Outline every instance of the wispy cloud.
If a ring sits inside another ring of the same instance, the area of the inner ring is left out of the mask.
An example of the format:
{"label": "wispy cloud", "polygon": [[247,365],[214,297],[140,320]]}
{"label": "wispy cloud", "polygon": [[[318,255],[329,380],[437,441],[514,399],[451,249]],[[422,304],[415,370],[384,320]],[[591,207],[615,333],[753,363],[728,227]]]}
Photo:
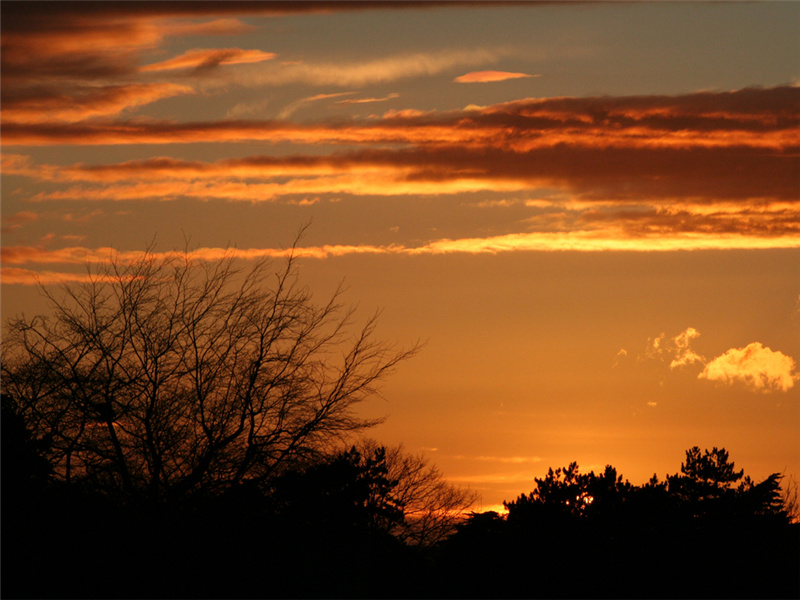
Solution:
{"label": "wispy cloud", "polygon": [[[760,249],[790,247],[800,248],[800,235],[788,241],[746,237],[698,238],[694,239],[681,236],[661,236],[657,238],[622,239],[613,232],[561,232],[549,233],[516,234],[505,236],[449,240],[436,240],[416,246],[398,244],[380,245],[365,244],[308,246],[294,249],[295,255],[302,258],[321,259],[360,254],[387,254],[416,256],[421,255],[465,253],[469,254],[529,251],[546,252],[576,251],[581,252],[618,251],[653,252],[706,249]],[[138,251],[121,251],[111,248],[68,247],[57,249],[28,246],[4,246],[2,250],[2,263],[7,265],[36,264],[82,264],[103,262],[113,255],[123,261],[135,260],[143,255]],[[191,254],[199,260],[216,260],[224,256],[231,256],[245,260],[286,257],[290,250],[278,248],[199,248]],[[673,348],[667,356],[673,362],[682,358],[688,364],[702,359],[688,348],[677,351]],[[657,349],[663,341],[662,336],[651,342]]]}
{"label": "wispy cloud", "polygon": [[398,93],[391,93],[386,96],[378,98],[366,98],[352,99],[340,100],[336,102],[339,104],[357,104],[368,103],[383,102],[400,97]]}
{"label": "wispy cloud", "polygon": [[765,392],[781,391],[785,392],[792,388],[799,377],[794,371],[795,367],[795,362],[793,358],[778,351],[774,351],[758,342],[753,342],[742,348],[731,348],[708,363],[698,377],[728,385],[742,384],[756,391]]}
{"label": "wispy cloud", "polygon": [[351,91],[349,92],[327,93],[313,95],[308,97],[302,98],[289,104],[279,113],[278,118],[283,119],[287,119],[299,109],[306,104],[339,97],[352,95],[357,92]]}
{"label": "wispy cloud", "polygon": [[222,65],[228,65],[257,63],[275,58],[276,54],[257,50],[245,50],[237,48],[228,48],[224,49],[196,49],[188,51],[177,57],[164,61],[143,66],[139,70],[143,72],[149,72],[182,69],[205,69],[212,68]]}
{"label": "wispy cloud", "polygon": [[91,280],[91,276],[86,273],[71,273],[47,271],[36,271],[12,267],[2,267],[0,270],[0,278],[3,284],[12,285],[54,285],[65,283],[85,282]]}
{"label": "wispy cloud", "polygon": [[470,50],[447,50],[429,53],[413,53],[391,56],[365,61],[342,63],[333,62],[323,63],[302,63],[253,67],[233,76],[233,80],[242,85],[250,86],[265,85],[281,85],[300,82],[318,85],[348,87],[363,87],[370,84],[385,83],[415,77],[437,75],[448,70],[466,65],[476,65],[492,63],[509,53],[504,50],[472,49]]}
{"label": "wispy cloud", "polygon": [[672,341],[674,345],[675,350],[673,359],[670,363],[670,368],[672,369],[689,365],[695,363],[699,363],[703,364],[705,361],[704,357],[695,352],[690,346],[692,340],[698,338],[701,334],[695,329],[689,326],[685,331],[674,337]]}
{"label": "wispy cloud", "polygon": [[145,84],[134,84],[95,86],[41,86],[32,91],[16,94],[12,91],[3,95],[3,106],[2,117],[4,128],[12,123],[21,124],[52,123],[56,121],[77,122],[98,117],[114,116],[128,109],[145,105],[166,98],[196,93],[190,86],[167,83],[159,83]]}
{"label": "wispy cloud", "polygon": [[[745,150],[796,150],[798,145],[800,88],[786,86],[766,89],[750,88],[733,92],[702,93],[671,97],[646,97],[528,99],[476,109],[421,114],[393,114],[382,119],[356,120],[300,125],[279,121],[176,123],[157,121],[121,125],[107,122],[60,128],[46,126],[9,129],[3,143],[20,144],[72,143],[77,144],[110,144],[210,142],[270,139],[274,136],[297,142],[409,143],[428,148],[455,144],[464,151],[471,149],[492,149],[505,160],[509,153],[523,154],[528,151],[550,149],[554,157],[566,151],[626,150],[630,151],[651,150],[694,151],[709,166],[723,167],[730,156],[713,156],[714,164],[701,151],[721,150],[736,151],[738,156]],[[639,160],[633,152],[626,156],[613,156],[614,160],[625,158],[639,168],[645,165],[655,168],[656,163],[649,156]],[[675,163],[680,155],[657,157]],[[588,163],[584,167],[595,167],[596,157]],[[327,94],[302,100],[333,96]]]}
{"label": "wispy cloud", "polygon": [[670,360],[670,369],[686,366],[695,363],[705,364],[705,359],[691,348],[691,341],[700,337],[700,332],[692,327],[687,327],[684,331],[672,337],[667,337],[665,331],[653,338],[649,338],[645,351],[645,357],[649,359]]}
{"label": "wispy cloud", "polygon": [[539,77],[540,75],[535,75],[523,73],[519,73],[500,71],[478,71],[470,72],[455,78],[454,81],[461,83],[473,83],[496,82],[513,79]]}

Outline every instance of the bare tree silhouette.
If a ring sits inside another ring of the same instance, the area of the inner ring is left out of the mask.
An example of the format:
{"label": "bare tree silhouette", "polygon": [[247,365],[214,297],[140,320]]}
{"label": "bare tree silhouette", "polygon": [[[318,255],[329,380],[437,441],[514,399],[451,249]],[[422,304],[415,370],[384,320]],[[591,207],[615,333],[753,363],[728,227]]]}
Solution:
{"label": "bare tree silhouette", "polygon": [[386,448],[371,440],[364,440],[358,447],[364,454],[370,455],[380,450],[384,453],[389,477],[394,483],[392,494],[402,508],[404,519],[394,524],[390,531],[399,539],[410,545],[432,546],[441,541],[454,532],[457,525],[463,521],[467,510],[476,502],[477,494],[473,491],[447,482],[443,475],[425,456],[408,453],[400,446]]}
{"label": "bare tree silhouette", "polygon": [[294,246],[282,267],[274,270],[267,260],[243,270],[232,253],[214,262],[188,252],[156,253],[151,247],[132,262],[114,256],[90,271],[88,283],[62,285],[60,295],[42,288],[52,311],[52,315],[10,320],[3,346],[2,387],[37,440],[44,440],[57,477],[67,482],[79,479],[96,488],[128,498],[161,501],[202,492],[217,492],[243,482],[261,483],[290,463],[314,456],[342,437],[376,423],[356,416],[354,406],[377,392],[378,382],[402,360],[415,353],[375,339],[376,313],[357,329],[353,309],[341,305],[341,287],[324,303],[316,305],[309,290],[299,283]]}

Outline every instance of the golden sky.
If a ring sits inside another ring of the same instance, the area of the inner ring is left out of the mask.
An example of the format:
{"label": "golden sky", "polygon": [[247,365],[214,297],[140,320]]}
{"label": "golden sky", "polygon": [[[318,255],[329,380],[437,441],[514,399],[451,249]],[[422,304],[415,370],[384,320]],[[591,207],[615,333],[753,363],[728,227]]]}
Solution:
{"label": "golden sky", "polygon": [[312,223],[300,245],[302,276],[321,298],[344,279],[363,314],[382,308],[382,334],[405,345],[426,339],[425,349],[385,382],[384,398],[365,407],[367,414],[388,416],[372,436],[428,455],[450,479],[477,489],[486,508],[533,489],[533,478],[575,459],[586,471],[612,464],[634,483],[676,472],[688,446],[725,446],[739,466],[756,478],[778,471],[800,478],[800,57],[800,4],[790,2],[728,3],[295,3],[223,2],[44,3],[2,2],[2,316],[43,310],[35,284],[82,280],[86,263],[104,259],[112,249],[132,257],[153,241],[161,252],[190,245],[211,260],[232,245],[243,260],[281,256],[303,224]]}

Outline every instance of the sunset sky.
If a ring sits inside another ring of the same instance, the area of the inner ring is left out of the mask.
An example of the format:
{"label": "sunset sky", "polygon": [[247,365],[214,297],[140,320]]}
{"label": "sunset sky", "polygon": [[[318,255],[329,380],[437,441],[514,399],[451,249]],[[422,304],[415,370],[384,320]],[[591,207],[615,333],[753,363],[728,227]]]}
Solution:
{"label": "sunset sky", "polygon": [[428,456],[450,480],[478,490],[485,510],[533,489],[533,478],[574,460],[586,471],[612,464],[634,484],[677,472],[687,447],[725,446],[738,466],[757,479],[777,471],[800,480],[800,89],[800,2],[483,3],[23,2],[2,1],[2,318],[44,311],[36,284],[82,280],[86,263],[105,259],[112,248],[125,258],[153,243],[164,252],[189,245],[210,259],[233,247],[243,260],[282,255],[304,223],[310,225],[300,243],[301,277],[322,300],[343,279],[363,318],[382,308],[379,335],[408,347],[421,339],[425,348],[386,380],[382,399],[364,406],[364,415],[388,417],[369,436]]}

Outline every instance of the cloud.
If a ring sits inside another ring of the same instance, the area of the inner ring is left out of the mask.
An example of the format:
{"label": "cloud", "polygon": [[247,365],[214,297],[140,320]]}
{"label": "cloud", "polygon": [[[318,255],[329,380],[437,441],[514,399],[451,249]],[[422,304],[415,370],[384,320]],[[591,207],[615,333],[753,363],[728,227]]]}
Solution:
{"label": "cloud", "polygon": [[[654,252],[700,249],[758,249],[788,247],[779,241],[759,239],[737,238],[730,240],[671,238],[623,240],[613,234],[587,236],[584,232],[562,232],[554,233],[512,234],[504,236],[450,240],[434,240],[414,247],[401,244],[377,245],[362,244],[310,246],[297,248],[294,253],[299,257],[321,259],[360,254],[406,255],[410,256],[463,253],[470,254],[492,254],[517,251],[556,252],[571,251],[584,252],[617,251]],[[6,265],[37,264],[81,264],[103,262],[113,255],[124,261],[135,260],[143,255],[137,251],[120,251],[110,248],[68,247],[57,249],[27,246],[5,246],[0,249],[1,262]],[[240,259],[278,258],[287,256],[289,250],[277,248],[232,249],[228,248],[199,248],[191,254],[200,260],[216,260],[224,256],[233,256]],[[665,350],[677,367],[682,359],[687,365],[703,359],[687,347],[682,349],[675,347],[674,343]],[[664,339],[663,334],[652,341],[648,357],[663,359],[665,351],[662,346]],[[800,248],[800,236],[792,240],[792,247]],[[17,279],[2,283],[21,283]]]}
{"label": "cloud", "polygon": [[143,66],[139,70],[143,72],[148,72],[190,68],[201,69],[212,68],[221,65],[248,64],[274,59],[276,55],[258,50],[246,50],[235,48],[227,48],[225,49],[196,49],[188,51],[177,57],[161,62]]}
{"label": "cloud", "polygon": [[766,238],[742,236],[703,236],[667,235],[655,237],[626,238],[617,230],[600,231],[544,232],[513,234],[483,238],[469,238],[453,240],[440,240],[432,242],[419,249],[411,249],[411,253],[497,253],[515,251],[581,251],[585,252],[608,251],[625,251],[648,252],[737,249],[800,248],[800,236],[788,236],[777,238]]}
{"label": "cloud", "polygon": [[[120,10],[110,11],[98,3],[87,5],[63,2],[47,4],[46,9],[36,10],[11,3],[2,3],[2,51],[0,58],[2,77],[3,126],[10,122],[34,123],[63,120],[72,121],[117,114],[124,109],[182,93],[192,93],[189,88],[164,83],[150,84],[130,80],[138,73],[141,54],[158,48],[165,38],[171,36],[206,35],[239,33],[253,28],[237,19],[226,18],[197,22],[191,22],[153,17],[159,14],[166,16],[179,10],[168,11],[153,9],[153,3],[114,4]],[[211,51],[204,59],[208,65],[224,61],[252,62],[256,57],[252,51],[222,49]]]}
{"label": "cloud", "polygon": [[282,85],[299,82],[317,85],[348,87],[363,87],[370,84],[385,83],[415,77],[436,75],[456,67],[492,63],[508,53],[504,50],[472,49],[470,50],[447,50],[438,52],[405,54],[373,59],[374,60],[345,63],[298,63],[278,65],[261,65],[257,67],[251,67],[232,76],[232,80],[244,86],[272,85]]}
{"label": "cloud", "polygon": [[[598,210],[582,212],[581,219],[589,229],[613,222],[632,236],[678,231],[687,233],[724,232],[774,236],[797,230],[798,215],[796,174],[800,166],[799,131],[781,125],[775,115],[783,110],[776,106],[763,113],[755,110],[746,118],[740,105],[729,119],[715,119],[717,130],[706,127],[672,132],[672,126],[649,131],[646,125],[626,119],[599,125],[578,111],[570,120],[552,107],[534,117],[528,111],[541,111],[540,101],[515,104],[509,114],[499,105],[477,110],[359,120],[297,124],[281,120],[180,123],[157,121],[98,122],[74,124],[4,124],[4,144],[97,144],[223,142],[254,140],[360,145],[365,148],[325,158],[331,169],[381,168],[387,173],[400,173],[405,182],[426,182],[431,192],[453,190],[560,188],[574,201],[596,202]],[[746,98],[756,98],[751,108],[763,105],[763,95],[779,104],[788,99],[783,90],[747,90]],[[735,212],[727,209],[700,215],[694,208],[705,203],[720,203],[748,201]],[[286,116],[303,103],[335,97],[324,93],[303,99],[283,109]],[[633,209],[609,210],[610,203],[640,205]],[[622,97],[619,104],[630,103],[643,113],[642,102]],[[687,111],[685,97],[676,97],[673,103]],[[779,213],[770,208],[775,201],[783,202]],[[663,100],[656,98],[651,106],[663,106]],[[791,130],[794,136],[793,146],[787,142]],[[732,103],[723,93],[722,105]]]}
{"label": "cloud", "polygon": [[399,97],[399,93],[391,93],[386,96],[378,98],[370,98],[352,99],[340,100],[335,103],[339,104],[352,104],[371,103],[387,101],[395,98]]}
{"label": "cloud", "polygon": [[25,223],[38,221],[40,217],[38,213],[27,211],[21,211],[3,219],[1,231],[5,234],[22,227]]}
{"label": "cloud", "polygon": [[[265,131],[283,130],[291,133],[297,141],[316,141],[311,134],[326,134],[327,138],[377,143],[393,141],[424,145],[461,144],[463,148],[490,148],[505,152],[523,153],[535,149],[557,148],[565,145],[578,149],[683,150],[749,149],[797,149],[800,88],[783,86],[774,88],[749,88],[732,92],[704,93],[670,97],[648,96],[537,99],[533,98],[475,109],[411,115],[398,115],[376,120],[342,120],[336,123],[323,123],[302,127],[288,123],[264,121],[242,122],[167,123],[155,121],[128,129],[124,138],[117,133],[116,143],[152,143],[157,134],[180,128],[186,133],[193,133],[192,138],[174,139],[167,137],[163,143],[182,141],[220,141],[219,134],[229,131],[239,139],[264,139]],[[71,143],[98,143],[93,137],[102,136],[105,123],[91,128],[77,129]],[[18,143],[19,131],[11,131],[11,141]],[[206,133],[206,140],[197,135]],[[83,142],[79,136],[89,136]]]}
{"label": "cloud", "polygon": [[705,359],[689,347],[692,340],[700,336],[700,334],[696,329],[689,327],[683,332],[679,334],[672,339],[672,343],[674,348],[674,358],[669,365],[671,369],[688,365],[698,362],[705,363]]}
{"label": "cloud", "polygon": [[534,75],[522,73],[518,73],[499,71],[475,71],[456,77],[453,81],[463,83],[488,82],[495,82],[513,79],[538,77],[541,75]]}
{"label": "cloud", "polygon": [[621,361],[627,359],[628,353],[626,349],[622,348],[616,353],[613,365],[613,367],[618,367]]}
{"label": "cloud", "polygon": [[196,93],[190,86],[167,83],[97,86],[41,86],[20,94],[10,92],[4,95],[2,116],[4,128],[11,123],[23,124],[50,123],[56,121],[76,122],[97,117],[106,117],[116,115],[127,109],[142,106],[166,98]]}
{"label": "cloud", "polygon": [[700,333],[692,327],[688,328],[673,338],[667,338],[665,332],[649,340],[644,356],[651,359],[670,360],[670,370],[698,363],[704,366],[697,378],[731,385],[741,383],[754,390],[766,392],[775,391],[786,391],[794,386],[794,381],[800,377],[794,373],[795,361],[790,357],[765,347],[760,342],[754,342],[743,348],[732,348],[709,362],[691,348],[691,342],[699,337]]}
{"label": "cloud", "polygon": [[300,99],[289,104],[279,113],[278,117],[281,119],[287,119],[295,112],[305,104],[322,100],[346,96],[357,93],[352,91],[350,92],[329,93],[323,94],[318,94]]}
{"label": "cloud", "polygon": [[12,285],[54,285],[63,283],[84,282],[88,281],[92,278],[86,273],[69,273],[46,271],[38,272],[26,269],[7,267],[2,267],[0,270],[0,280],[3,284]]}
{"label": "cloud", "polygon": [[661,360],[670,359],[670,369],[686,366],[697,362],[704,364],[706,359],[691,348],[691,341],[700,337],[700,332],[693,327],[689,327],[674,337],[668,338],[664,332],[653,338],[648,338],[645,354],[645,358]]}
{"label": "cloud", "polygon": [[[421,114],[395,114],[382,118],[297,124],[282,120],[178,123],[162,121],[99,121],[68,124],[48,123],[3,123],[4,145],[225,143],[252,140],[361,145],[363,149],[330,157],[326,161],[349,169],[380,166],[387,172],[402,172],[406,182],[427,182],[430,188],[509,189],[559,188],[573,199],[597,203],[599,208],[580,215],[588,228],[607,222],[617,224],[633,236],[664,231],[744,233],[754,235],[776,235],[797,229],[797,172],[800,167],[800,131],[796,106],[800,100],[800,89],[782,87],[670,97],[642,97],[529,100],[466,111]],[[746,212],[721,211],[697,216],[694,205],[747,200]],[[287,106],[281,114],[285,118],[304,103],[335,97],[333,93],[307,97]],[[608,210],[609,203],[638,203],[636,210]],[[780,215],[768,209],[775,200],[783,202]],[[710,95],[719,100],[719,108],[712,112]],[[659,203],[642,209],[642,202]]]}
{"label": "cloud", "polygon": [[774,351],[758,342],[754,342],[743,348],[732,348],[709,362],[697,377],[730,385],[740,383],[756,391],[766,392],[781,391],[785,392],[792,388],[799,375],[794,373],[795,363],[794,359],[778,351]]}

